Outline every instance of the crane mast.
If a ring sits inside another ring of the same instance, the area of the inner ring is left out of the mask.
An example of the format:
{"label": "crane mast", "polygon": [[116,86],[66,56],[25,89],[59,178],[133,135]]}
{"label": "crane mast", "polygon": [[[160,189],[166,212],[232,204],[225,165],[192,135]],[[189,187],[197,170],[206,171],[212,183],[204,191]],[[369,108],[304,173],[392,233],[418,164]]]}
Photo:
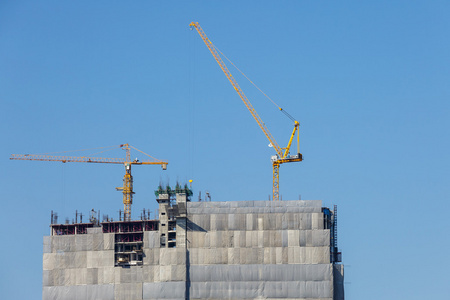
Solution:
{"label": "crane mast", "polygon": [[[198,22],[191,22],[190,25],[191,29],[195,28],[224,73],[231,84],[265,135],[276,152],[276,155],[272,156],[271,158],[273,169],[273,201],[279,201],[279,166],[284,163],[302,161],[302,156],[299,150],[299,122],[288,115],[294,122],[294,128],[289,140],[287,147],[283,148],[280,147],[246,96],[220,56],[218,52],[201,27]],[[297,133],[297,155],[290,155],[290,148],[293,140],[296,133]],[[279,107],[280,111],[283,109]]]}
{"label": "crane mast", "polygon": [[124,221],[131,221],[131,208],[133,197],[133,178],[131,174],[131,165],[161,165],[163,171],[167,169],[168,162],[155,159],[141,161],[137,160],[131,161],[130,148],[132,148],[142,153],[145,153],[128,144],[123,144],[118,146],[126,151],[126,158],[109,158],[85,156],[80,157],[72,156],[59,156],[40,154],[12,154],[10,158],[12,160],[23,160],[46,161],[59,161],[64,163],[69,162],[99,163],[119,164],[123,164],[125,168],[125,174],[123,178],[123,187],[117,187],[115,190],[122,191],[123,195],[124,213]]}

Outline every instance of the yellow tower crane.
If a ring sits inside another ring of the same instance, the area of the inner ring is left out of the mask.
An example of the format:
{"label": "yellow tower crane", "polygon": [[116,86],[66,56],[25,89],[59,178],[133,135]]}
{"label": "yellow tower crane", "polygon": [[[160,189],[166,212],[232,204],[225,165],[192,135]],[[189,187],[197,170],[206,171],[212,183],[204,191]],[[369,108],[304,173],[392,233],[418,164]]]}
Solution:
{"label": "yellow tower crane", "polygon": [[[208,38],[198,22],[191,22],[190,26],[191,29],[195,28],[224,73],[259,126],[276,152],[276,155],[272,156],[271,159],[273,167],[273,201],[279,201],[279,166],[284,163],[298,162],[303,160],[299,150],[299,122],[297,121],[280,107],[279,110],[286,114],[294,123],[294,128],[290,137],[287,147],[284,148],[280,147],[264,123],[261,119],[244,93],[221,58],[215,46]],[[297,154],[293,155],[290,155],[290,148],[293,140],[296,133],[297,133]]]}
{"label": "yellow tower crane", "polygon": [[[46,161],[59,161],[64,163],[69,162],[98,163],[121,164],[125,165],[125,174],[123,178],[123,187],[117,187],[115,190],[122,191],[123,195],[124,213],[124,221],[131,221],[131,209],[133,194],[133,178],[131,174],[131,165],[161,165],[163,171],[167,169],[168,162],[156,159],[136,148],[128,144],[121,144],[121,145],[109,148],[121,148],[126,151],[126,158],[109,158],[86,156],[79,157],[71,156],[58,156],[42,154],[12,154],[10,158],[12,160],[23,160]],[[153,159],[147,160],[141,161],[137,159],[131,161],[130,149],[132,148]]]}

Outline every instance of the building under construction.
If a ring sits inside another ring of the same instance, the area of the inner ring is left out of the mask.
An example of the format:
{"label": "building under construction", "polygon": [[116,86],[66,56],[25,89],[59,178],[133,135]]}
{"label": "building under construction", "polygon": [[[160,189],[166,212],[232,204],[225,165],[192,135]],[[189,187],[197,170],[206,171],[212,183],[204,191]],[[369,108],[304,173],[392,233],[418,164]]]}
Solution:
{"label": "building under construction", "polygon": [[52,216],[51,235],[44,237],[43,272],[43,299],[54,300],[83,299],[91,300],[146,299],[320,299],[344,299],[343,282],[343,267],[337,245],[337,210],[323,207],[321,201],[240,201],[218,202],[190,202],[192,192],[187,186],[183,187],[177,185],[175,189],[160,187],[155,193],[159,208],[159,219],[151,219],[145,214],[138,220],[125,220],[113,221],[107,217],[102,223],[93,215],[87,223],[77,219],[69,224],[57,224]]}

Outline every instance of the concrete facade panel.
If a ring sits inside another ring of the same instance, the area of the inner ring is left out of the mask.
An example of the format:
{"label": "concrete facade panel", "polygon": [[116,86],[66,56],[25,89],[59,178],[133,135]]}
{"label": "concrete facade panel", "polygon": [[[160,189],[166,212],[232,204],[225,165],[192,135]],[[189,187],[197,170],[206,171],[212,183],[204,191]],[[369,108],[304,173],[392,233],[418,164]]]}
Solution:
{"label": "concrete facade panel", "polygon": [[[43,299],[182,299],[186,297],[193,299],[253,299],[257,298],[272,299],[298,299],[343,300],[343,268],[330,263],[330,229],[324,229],[321,201],[243,201],[239,202],[215,202],[187,203],[187,216],[176,220],[176,248],[161,247],[161,231],[145,231],[143,237],[143,264],[125,267],[115,266],[115,233],[102,233],[101,228],[89,228],[88,234],[68,236],[52,236],[44,238],[43,269]],[[164,234],[168,233],[170,215],[161,215],[165,204],[160,209],[161,221],[166,223]]]}

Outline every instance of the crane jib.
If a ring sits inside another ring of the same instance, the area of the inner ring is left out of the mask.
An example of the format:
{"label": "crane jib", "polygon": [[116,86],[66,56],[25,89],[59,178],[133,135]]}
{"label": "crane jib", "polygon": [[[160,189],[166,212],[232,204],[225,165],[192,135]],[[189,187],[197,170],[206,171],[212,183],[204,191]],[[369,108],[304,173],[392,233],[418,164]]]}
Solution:
{"label": "crane jib", "polygon": [[[74,156],[60,156],[41,154],[12,154],[10,158],[12,160],[48,161],[58,161],[64,163],[71,162],[94,163],[98,163],[121,164],[125,166],[125,174],[123,178],[123,187],[116,189],[123,192],[124,216],[124,220],[128,221],[131,220],[131,208],[133,193],[133,179],[131,175],[131,165],[161,165],[163,171],[167,169],[168,162],[155,159],[149,155],[134,147],[128,144],[123,144],[118,146],[126,151],[126,158],[111,158],[87,156],[82,156],[78,157]],[[130,158],[130,147],[154,159],[152,160],[145,160],[141,161],[137,159],[132,162]],[[67,153],[72,151],[66,151]]]}

